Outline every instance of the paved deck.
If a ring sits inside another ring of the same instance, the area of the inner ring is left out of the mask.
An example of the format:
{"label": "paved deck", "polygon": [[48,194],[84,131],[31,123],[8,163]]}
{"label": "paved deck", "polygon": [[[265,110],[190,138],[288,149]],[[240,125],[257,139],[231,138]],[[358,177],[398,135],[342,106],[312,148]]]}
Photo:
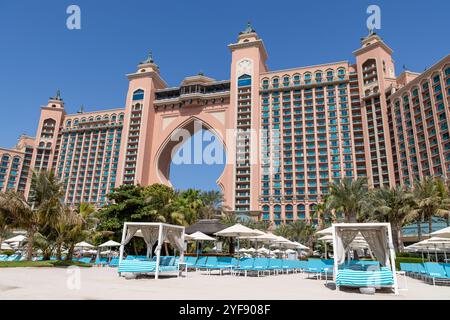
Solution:
{"label": "paved deck", "polygon": [[[80,268],[78,278],[72,269],[56,268],[0,268],[0,300],[5,299],[162,299],[166,300],[175,299],[192,299],[196,300],[207,299],[309,299],[392,299],[400,300],[407,299],[450,299],[450,286],[433,286],[411,278],[407,278],[408,290],[401,290],[398,296],[388,292],[379,291],[374,295],[361,295],[358,290],[335,291],[325,286],[325,280],[306,279],[300,274],[295,274],[260,277],[237,277],[226,275],[208,275],[198,272],[189,272],[188,278],[164,278],[157,280],[151,278],[135,279],[126,279],[117,275],[116,268]],[[400,277],[399,282],[402,287],[404,278]]]}

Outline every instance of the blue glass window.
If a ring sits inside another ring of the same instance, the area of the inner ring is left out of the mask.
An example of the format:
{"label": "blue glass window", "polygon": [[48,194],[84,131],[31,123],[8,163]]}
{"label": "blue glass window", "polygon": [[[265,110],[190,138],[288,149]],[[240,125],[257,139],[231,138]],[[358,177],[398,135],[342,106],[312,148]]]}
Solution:
{"label": "blue glass window", "polygon": [[249,86],[251,85],[251,76],[246,74],[244,74],[238,78],[238,87]]}
{"label": "blue glass window", "polygon": [[133,101],[139,100],[143,100],[144,96],[144,91],[141,89],[139,89],[133,92]]}

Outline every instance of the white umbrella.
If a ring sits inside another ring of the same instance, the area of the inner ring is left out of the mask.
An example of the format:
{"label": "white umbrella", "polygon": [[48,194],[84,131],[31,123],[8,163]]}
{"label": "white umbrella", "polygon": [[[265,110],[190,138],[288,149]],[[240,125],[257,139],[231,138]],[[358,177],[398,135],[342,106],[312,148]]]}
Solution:
{"label": "white umbrella", "polygon": [[[450,247],[450,238],[438,237],[431,237],[431,238],[424,240],[421,241],[407,247],[406,248],[406,249],[411,250],[411,249],[419,251],[422,249],[427,249],[425,250],[429,251],[429,249],[435,249],[435,257],[437,262],[437,257],[438,245],[441,245],[444,249]],[[445,259],[447,259],[446,250],[443,250],[445,257]]]}
{"label": "white umbrella", "polygon": [[26,241],[26,237],[23,235],[19,235],[15,236],[6,240],[3,241],[7,243],[12,243],[17,242],[19,243],[24,241],[25,239]]}
{"label": "white umbrella", "polygon": [[75,245],[76,248],[91,248],[95,247],[91,244],[83,241],[84,242],[80,242],[76,244]]}
{"label": "white umbrella", "polygon": [[98,247],[117,247],[121,245],[121,244],[115,241],[111,240],[108,241],[99,245]]}
{"label": "white umbrella", "polygon": [[199,231],[198,231],[194,233],[189,235],[192,240],[197,241],[216,241],[216,239],[205,234]]}
{"label": "white umbrella", "polygon": [[310,248],[301,244],[301,243],[294,241],[293,244],[294,244],[298,247],[295,248],[302,250],[309,250]]}
{"label": "white umbrella", "polygon": [[296,253],[296,251],[291,249],[288,249],[284,252],[288,254]]}
{"label": "white umbrella", "polygon": [[215,233],[215,235],[225,237],[236,237],[237,239],[237,249],[239,249],[239,237],[248,236],[256,236],[261,235],[261,231],[257,231],[255,230],[242,225],[243,224],[236,224],[232,226]]}
{"label": "white umbrella", "polygon": [[254,248],[250,248],[246,251],[252,253],[256,252],[256,249]]}
{"label": "white umbrella", "polygon": [[256,250],[258,253],[266,254],[270,253],[270,250],[264,247],[262,247]]}
{"label": "white umbrella", "polygon": [[318,235],[332,235],[332,226],[327,228],[316,232],[315,234]]}
{"label": "white umbrella", "polygon": [[450,238],[450,227],[446,227],[446,228],[441,229],[437,231],[430,233],[430,235],[435,236],[446,238]]}
{"label": "white umbrella", "polygon": [[242,248],[237,251],[240,253],[244,253],[248,251],[246,248]]}

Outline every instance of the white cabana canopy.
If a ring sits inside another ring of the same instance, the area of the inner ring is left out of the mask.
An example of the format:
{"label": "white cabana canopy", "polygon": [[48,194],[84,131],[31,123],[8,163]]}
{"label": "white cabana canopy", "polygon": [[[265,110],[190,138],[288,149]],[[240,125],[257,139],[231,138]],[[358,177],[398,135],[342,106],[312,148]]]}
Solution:
{"label": "white cabana canopy", "polygon": [[216,239],[205,234],[199,231],[198,231],[194,233],[189,235],[190,239],[194,241],[216,241]]}
{"label": "white cabana canopy", "polygon": [[17,242],[19,243],[25,241],[26,239],[27,238],[23,235],[19,235],[15,236],[6,240],[3,241],[7,243],[12,243]]}
{"label": "white cabana canopy", "polygon": [[1,245],[1,249],[0,250],[12,250],[12,247],[6,243],[2,243]]}
{"label": "white cabana canopy", "polygon": [[119,264],[123,259],[124,247],[136,234],[139,231],[145,242],[147,247],[147,257],[151,256],[151,251],[154,245],[157,245],[155,250],[156,254],[156,264],[155,279],[158,279],[159,276],[161,249],[164,242],[166,240],[180,252],[180,262],[183,262],[184,258],[184,250],[185,230],[185,226],[172,225],[163,223],[143,222],[125,222],[124,224],[120,249]]}
{"label": "white cabana canopy", "polygon": [[120,243],[117,242],[112,240],[110,240],[106,242],[99,245],[98,247],[115,247],[120,246]]}
{"label": "white cabana canopy", "polygon": [[437,231],[430,233],[431,236],[434,236],[446,238],[450,238],[450,227],[446,227],[446,228],[441,229]]}
{"label": "white cabana canopy", "polygon": [[391,227],[390,223],[338,223],[332,225],[332,230],[334,253],[334,279],[336,282],[336,277],[339,271],[338,266],[345,262],[347,252],[352,249],[351,244],[360,233],[374,256],[378,260],[382,266],[385,266],[391,269],[393,274],[393,287],[395,294],[398,294],[398,287],[395,266],[395,253],[393,245]]}

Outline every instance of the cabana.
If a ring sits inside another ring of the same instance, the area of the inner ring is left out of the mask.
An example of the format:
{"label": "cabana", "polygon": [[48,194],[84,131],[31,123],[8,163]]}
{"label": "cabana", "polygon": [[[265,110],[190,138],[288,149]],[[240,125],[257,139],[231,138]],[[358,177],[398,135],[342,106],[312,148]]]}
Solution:
{"label": "cabana", "polygon": [[[390,223],[340,223],[332,225],[332,232],[334,252],[334,267],[333,278],[338,291],[340,286],[365,287],[389,287],[393,289],[395,294],[398,294],[398,286],[395,265],[395,254]],[[352,249],[351,244],[360,232],[374,256],[381,266],[380,268],[371,265],[365,270],[355,270],[351,268],[347,268],[344,264],[346,260],[347,253]]]}
{"label": "cabana", "polygon": [[144,239],[147,249],[147,258],[150,258],[152,253],[152,249],[155,244],[157,245],[155,250],[156,254],[156,265],[148,269],[150,271],[140,272],[135,272],[140,273],[154,273],[156,279],[158,279],[161,270],[160,266],[161,262],[161,249],[165,240],[167,240],[178,250],[180,255],[179,262],[181,264],[184,260],[184,251],[185,231],[185,227],[183,226],[172,225],[163,223],[139,222],[125,222],[124,224],[120,249],[119,260],[119,271],[120,269],[120,265],[123,261],[124,247],[139,231],[139,235]]}

